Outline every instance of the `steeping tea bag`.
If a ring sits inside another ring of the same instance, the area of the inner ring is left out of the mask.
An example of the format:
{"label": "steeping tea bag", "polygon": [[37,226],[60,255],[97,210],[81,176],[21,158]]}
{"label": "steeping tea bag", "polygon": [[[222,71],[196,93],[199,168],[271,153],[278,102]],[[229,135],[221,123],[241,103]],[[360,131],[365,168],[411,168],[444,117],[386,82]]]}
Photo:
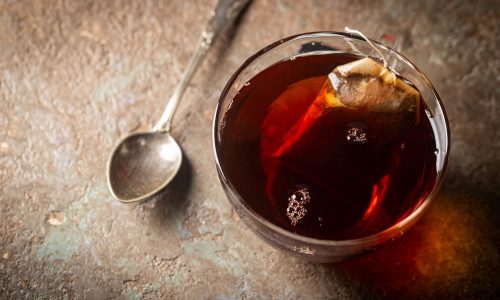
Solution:
{"label": "steeping tea bag", "polygon": [[[287,114],[287,104],[297,103],[296,98],[305,97],[306,93],[295,95],[292,91],[282,94],[268,110],[268,116],[275,116],[264,119],[261,140],[261,158],[267,179],[266,190],[268,197],[278,203],[284,199],[273,199],[277,191],[288,189],[293,190],[293,184],[301,184],[305,182],[291,182],[285,174],[296,174],[333,196],[332,203],[344,211],[352,211],[354,216],[362,214],[363,220],[359,226],[364,226],[373,222],[371,217],[381,205],[385,191],[390,184],[387,174],[388,169],[377,169],[369,173],[365,171],[385,160],[393,147],[405,147],[399,145],[403,137],[418,124],[420,116],[420,93],[388,68],[385,59],[376,47],[372,45],[383,59],[383,64],[368,56],[336,67],[330,72],[320,88],[321,80],[317,86],[320,92],[308,96],[311,101],[300,101],[304,109],[303,115],[295,116]],[[286,212],[293,227],[307,216],[309,208],[315,205],[314,196],[311,192],[311,198],[301,206],[291,197]],[[366,188],[347,190],[341,187],[352,186],[353,181],[361,187],[369,186],[374,182],[379,182],[372,193],[366,192]],[[355,160],[349,159],[349,165],[343,163],[344,159],[356,156]],[[327,174],[343,174],[340,177]],[[278,125],[275,120],[283,120]],[[279,119],[275,115],[284,116]]]}
{"label": "steeping tea bag", "polygon": [[371,116],[376,120],[377,128],[383,128],[386,134],[394,135],[419,122],[420,93],[415,88],[396,76],[396,74],[371,58],[366,57],[343,65],[338,66],[331,72],[319,93],[303,115],[291,128],[284,137],[282,145],[274,151],[273,155],[278,157],[293,147],[317,120],[329,110],[335,108],[342,108],[361,111]]}

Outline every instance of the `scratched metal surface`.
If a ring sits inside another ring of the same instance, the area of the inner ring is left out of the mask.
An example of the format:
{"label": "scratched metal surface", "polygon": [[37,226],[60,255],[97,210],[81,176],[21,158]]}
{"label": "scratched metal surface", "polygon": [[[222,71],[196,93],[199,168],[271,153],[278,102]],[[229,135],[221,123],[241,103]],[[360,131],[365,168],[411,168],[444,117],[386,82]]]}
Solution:
{"label": "scratched metal surface", "polygon": [[[7,1],[0,3],[0,298],[106,299],[195,298],[401,298],[491,298],[499,291],[500,257],[499,205],[500,169],[499,90],[500,56],[497,48],[500,34],[500,11],[498,1],[277,1],[256,0],[246,12],[232,38],[218,42],[189,88],[175,118],[173,133],[183,147],[186,160],[178,177],[164,192],[142,205],[123,205],[113,201],[106,187],[105,166],[108,153],[119,137],[131,131],[150,126],[155,120],[179,77],[215,1]],[[267,246],[247,230],[232,210],[217,180],[211,148],[211,119],[220,91],[234,70],[250,55],[266,45],[285,36],[307,31],[341,30],[346,24],[376,38],[383,31],[406,35],[405,53],[429,76],[441,94],[449,115],[453,142],[448,175],[443,190],[421,222],[402,238],[376,252],[334,265],[313,264],[297,261]]]}

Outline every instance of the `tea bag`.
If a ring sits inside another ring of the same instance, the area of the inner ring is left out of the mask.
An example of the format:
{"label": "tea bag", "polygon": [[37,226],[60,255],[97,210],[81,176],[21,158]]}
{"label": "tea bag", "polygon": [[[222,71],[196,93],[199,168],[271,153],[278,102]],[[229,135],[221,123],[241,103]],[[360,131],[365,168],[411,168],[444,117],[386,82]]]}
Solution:
{"label": "tea bag", "polygon": [[[361,187],[369,186],[378,179],[389,185],[383,178],[387,178],[385,169],[376,174],[367,175],[365,171],[374,161],[382,159],[377,153],[382,153],[402,137],[410,129],[418,124],[420,116],[420,93],[388,68],[384,57],[376,47],[372,45],[382,58],[383,64],[370,57],[365,57],[334,68],[325,81],[312,101],[304,102],[304,113],[299,116],[288,116],[282,119],[288,122],[287,126],[263,126],[263,135],[261,141],[261,157],[267,178],[266,192],[271,199],[277,190],[284,189],[294,183],[279,174],[296,173],[335,197],[336,205],[347,205],[354,215],[363,214],[363,226],[373,221],[371,217],[380,206],[383,196],[377,201],[364,204],[351,202],[352,199],[374,199],[372,192],[362,188],[348,191],[338,187],[348,186],[354,181]],[[295,227],[308,212],[288,198],[287,216]],[[295,98],[285,94],[280,98],[279,106],[273,107],[267,114],[285,114],[284,104]],[[359,156],[347,166],[342,163],[343,157],[354,154]],[[330,172],[344,174],[333,183],[331,177],[322,175]],[[314,206],[314,196],[308,202],[308,206]],[[364,151],[362,147],[369,147],[372,151]],[[375,153],[370,157],[366,153]],[[276,199],[276,203],[283,200]],[[381,188],[376,191],[385,191]]]}
{"label": "tea bag", "polygon": [[[420,94],[415,88],[396,76],[396,74],[370,57],[366,57],[343,65],[338,66],[331,72],[318,95],[302,116],[291,128],[284,137],[282,145],[276,149],[273,155],[279,157],[295,145],[314,123],[326,113],[329,109],[342,108],[361,111],[372,116],[375,120],[376,128],[382,128],[388,136],[396,136],[409,127],[418,123],[420,115]],[[353,128],[347,135],[345,139],[362,142],[366,140],[366,134],[360,128]]]}

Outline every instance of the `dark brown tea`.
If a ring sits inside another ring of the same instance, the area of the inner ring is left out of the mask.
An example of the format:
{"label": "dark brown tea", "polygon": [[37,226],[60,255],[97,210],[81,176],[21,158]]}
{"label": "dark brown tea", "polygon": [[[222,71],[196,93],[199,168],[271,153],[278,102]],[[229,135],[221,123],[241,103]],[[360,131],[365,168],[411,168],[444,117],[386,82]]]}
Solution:
{"label": "dark brown tea", "polygon": [[334,240],[358,238],[379,232],[390,227],[403,219],[418,207],[430,192],[436,182],[436,141],[423,99],[418,103],[417,115],[418,121],[402,125],[394,121],[394,115],[381,113],[375,114],[360,110],[341,107],[319,107],[316,102],[329,73],[337,66],[360,58],[350,54],[328,54],[301,56],[275,64],[254,77],[238,92],[225,116],[220,147],[220,163],[225,175],[244,201],[258,214],[275,224],[292,232],[309,237]]}

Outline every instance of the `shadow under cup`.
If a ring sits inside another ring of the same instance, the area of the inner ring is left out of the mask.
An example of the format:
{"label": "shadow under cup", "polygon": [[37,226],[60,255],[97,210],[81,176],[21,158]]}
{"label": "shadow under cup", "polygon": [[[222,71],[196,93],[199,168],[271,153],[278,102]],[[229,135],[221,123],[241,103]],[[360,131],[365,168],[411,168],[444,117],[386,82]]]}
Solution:
{"label": "shadow under cup", "polygon": [[216,109],[213,127],[213,139],[217,170],[224,190],[232,205],[240,217],[250,228],[256,234],[269,244],[294,256],[312,261],[325,262],[334,262],[364,251],[373,249],[386,241],[398,237],[409,229],[422,215],[438,191],[443,179],[449,152],[449,131],[447,119],[442,104],[436,91],[425,75],[409,61],[399,53],[392,49],[373,41],[388,61],[388,66],[394,71],[414,84],[420,92],[431,114],[433,129],[439,151],[436,161],[437,178],[431,192],[423,202],[408,216],[394,225],[378,233],[364,237],[348,240],[322,240],[299,235],[284,229],[270,222],[253,210],[238,193],[229,179],[225,175],[224,169],[220,162],[220,148],[226,113],[239,90],[256,75],[271,66],[277,63],[298,55],[309,55],[331,53],[347,53],[362,54],[377,57],[377,54],[367,42],[358,36],[337,32],[318,32],[297,35],[289,37],[269,45],[246,60],[230,79],[226,85],[221,95]]}

